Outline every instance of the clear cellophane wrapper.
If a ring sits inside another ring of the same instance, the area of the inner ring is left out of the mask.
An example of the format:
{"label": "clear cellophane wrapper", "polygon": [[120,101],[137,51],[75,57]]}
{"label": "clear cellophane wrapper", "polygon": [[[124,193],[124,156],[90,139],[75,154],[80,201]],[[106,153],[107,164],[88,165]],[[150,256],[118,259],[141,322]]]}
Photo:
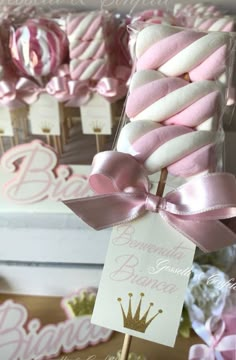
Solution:
{"label": "clear cellophane wrapper", "polygon": [[[188,29],[181,27],[173,27],[169,25],[151,24],[144,21],[137,21],[129,25],[130,39],[130,48],[133,64],[132,76],[129,85],[130,85],[114,147],[119,151],[131,154],[142,162],[150,174],[160,171],[163,167],[168,167],[172,176],[188,179],[199,174],[210,172],[220,171],[224,170],[224,138],[223,121],[229,112],[228,101],[228,93],[232,83],[232,75],[235,49],[234,34],[226,33],[201,32],[195,29]],[[163,38],[176,34],[180,37],[182,32],[190,31],[197,40],[209,35],[209,40],[217,57],[217,45],[223,53],[223,67],[221,62],[221,66],[216,76],[208,75],[203,72],[194,72],[194,68],[207,61],[207,55],[202,60],[196,51],[195,56],[199,58],[194,66],[194,59],[190,69],[186,63],[186,71],[182,72],[176,68],[176,73],[170,69],[176,59],[178,65],[178,56],[181,51],[181,44],[179,51],[174,53],[172,64],[171,54],[167,51],[171,44],[165,47]],[[158,135],[158,131],[167,131],[167,126],[173,130],[181,125],[188,133],[182,137],[184,143],[186,138],[184,151],[177,151],[181,146],[177,136],[165,141],[165,135]],[[165,161],[166,153],[171,151],[176,154]],[[190,137],[199,135],[198,139],[194,145]],[[154,142],[155,135],[158,145],[145,146],[150,142]],[[209,139],[205,141],[200,140],[202,136]],[[142,145],[145,149],[145,155],[142,154]],[[203,167],[202,158],[207,159]],[[191,166],[191,162],[196,164],[196,168]],[[189,140],[189,149],[186,145]],[[160,40],[160,47],[157,45]],[[230,109],[230,119],[232,114]],[[199,140],[199,145],[195,146]]]}

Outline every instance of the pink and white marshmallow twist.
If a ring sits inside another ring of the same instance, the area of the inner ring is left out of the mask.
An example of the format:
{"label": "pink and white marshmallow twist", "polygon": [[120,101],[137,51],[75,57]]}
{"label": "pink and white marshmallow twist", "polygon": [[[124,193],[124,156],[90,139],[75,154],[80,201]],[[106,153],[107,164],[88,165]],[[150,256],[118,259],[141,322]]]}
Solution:
{"label": "pink and white marshmallow twist", "polygon": [[33,19],[28,21],[11,34],[10,47],[12,58],[14,63],[20,71],[27,75],[35,77],[47,76],[48,75],[55,72],[58,68],[65,60],[68,54],[68,42],[65,34],[54,21],[45,19]]}
{"label": "pink and white marshmallow twist", "polygon": [[181,76],[186,73],[188,73],[191,81],[210,80],[218,80],[226,86],[228,80],[227,73],[227,68],[230,51],[230,47],[231,43],[228,34],[215,32],[207,33],[190,30],[184,30],[165,25],[155,25],[146,26],[137,36],[136,48],[137,70],[150,69],[158,70],[167,76]]}

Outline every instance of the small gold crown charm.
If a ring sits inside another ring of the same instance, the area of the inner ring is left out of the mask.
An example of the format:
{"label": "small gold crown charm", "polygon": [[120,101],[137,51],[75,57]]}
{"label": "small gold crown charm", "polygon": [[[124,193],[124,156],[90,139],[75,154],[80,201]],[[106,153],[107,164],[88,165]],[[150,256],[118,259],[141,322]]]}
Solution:
{"label": "small gold crown charm", "polygon": [[103,126],[99,121],[94,121],[92,124],[92,128],[94,133],[100,134],[102,132]]}
{"label": "small gold crown charm", "polygon": [[86,291],[82,291],[78,296],[77,294],[65,300],[64,304],[69,312],[71,317],[76,317],[86,315],[91,315],[93,311],[94,305],[95,305],[96,293],[92,292],[92,293]]}
{"label": "small gold crown charm", "polygon": [[140,313],[142,304],[142,300],[144,296],[144,292],[140,294],[140,300],[134,315],[132,313],[132,301],[131,299],[133,296],[132,292],[128,294],[129,298],[129,302],[128,311],[126,315],[122,304],[122,299],[120,298],[117,299],[120,304],[123,317],[123,323],[125,328],[127,328],[140,332],[144,333],[150,324],[157,316],[163,312],[163,310],[159,309],[157,313],[147,321],[147,319],[149,312],[151,308],[154,304],[150,303],[148,308],[141,318]]}
{"label": "small gold crown charm", "polygon": [[52,131],[53,127],[53,125],[52,121],[43,120],[40,125],[40,128],[43,134],[49,135]]}
{"label": "small gold crown charm", "polygon": [[0,135],[4,135],[5,131],[3,128],[0,128]]}
{"label": "small gold crown charm", "polygon": [[46,127],[42,127],[41,129],[44,134],[50,134],[51,133],[51,129],[50,128],[45,126]]}

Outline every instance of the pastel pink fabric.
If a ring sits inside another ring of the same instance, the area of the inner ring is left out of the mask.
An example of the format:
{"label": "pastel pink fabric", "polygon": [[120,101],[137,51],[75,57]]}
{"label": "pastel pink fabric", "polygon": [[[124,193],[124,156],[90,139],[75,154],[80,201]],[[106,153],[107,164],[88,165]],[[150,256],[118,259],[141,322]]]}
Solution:
{"label": "pastel pink fabric", "polygon": [[[235,315],[231,314],[231,322],[234,318],[234,323],[229,324],[226,316],[219,320],[217,330],[213,332],[213,317],[207,320],[206,324],[202,324],[197,322],[193,322],[192,326],[194,330],[198,335],[206,344],[199,344],[191,346],[189,353],[189,360],[201,360],[205,359],[210,360],[232,360],[234,356],[236,347],[236,319]],[[230,326],[231,328],[230,334],[226,329]]]}
{"label": "pastel pink fabric", "polygon": [[149,192],[150,186],[148,178],[144,169],[131,155],[110,151],[106,151],[96,155],[93,161],[93,166],[89,181],[92,188],[99,195],[93,197],[64,201],[67,206],[93,228],[100,229],[113,226],[130,221],[145,214],[147,211],[158,212],[165,221],[192,241],[204,251],[213,251],[236,243],[236,234],[223,224],[219,219],[227,219],[236,217],[236,181],[234,176],[230,174],[217,173],[197,177],[161,198]]}

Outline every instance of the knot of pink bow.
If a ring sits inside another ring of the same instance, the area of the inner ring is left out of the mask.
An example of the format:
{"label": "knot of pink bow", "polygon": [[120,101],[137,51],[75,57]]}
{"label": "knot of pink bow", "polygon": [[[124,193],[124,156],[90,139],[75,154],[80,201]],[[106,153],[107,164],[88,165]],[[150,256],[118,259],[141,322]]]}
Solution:
{"label": "knot of pink bow", "polygon": [[23,77],[18,80],[16,87],[17,96],[23,100],[26,104],[31,104],[38,100],[39,96],[44,93],[55,97],[59,101],[66,101],[70,98],[67,78],[63,77],[55,76],[47,83],[45,87],[44,87],[32,80]]}
{"label": "knot of pink bow", "polygon": [[92,166],[92,172],[89,178],[90,185],[99,196],[65,201],[66,205],[87,223],[95,229],[100,229],[116,225],[133,220],[149,211],[158,212],[165,221],[192,241],[204,251],[215,251],[220,248],[234,244],[236,240],[236,233],[229,228],[230,224],[225,225],[219,220],[232,218],[236,217],[236,183],[234,175],[223,173],[215,173],[197,177],[165,195],[163,199],[150,193],[150,183],[146,172],[142,166],[130,155],[113,151],[107,151],[97,154],[94,158]]}
{"label": "knot of pink bow", "polygon": [[[226,319],[220,319],[216,325],[214,323],[214,316],[207,320],[206,324],[195,322],[191,323],[194,330],[198,335],[206,344],[198,344],[194,345],[190,348],[189,355],[189,360],[224,360],[228,354],[232,354],[236,355],[236,341],[235,314],[234,316],[234,333],[228,334],[226,330],[228,325]],[[214,329],[215,325],[217,326],[215,332]],[[231,355],[230,355],[229,359],[232,359]]]}
{"label": "knot of pink bow", "polygon": [[91,80],[71,80],[68,67],[66,65],[59,68],[56,75],[50,79],[50,81],[44,86],[43,86],[32,80],[24,77],[20,78],[15,86],[11,87],[12,93],[17,93],[17,97],[22,99],[25,103],[30,104],[34,103],[39,98],[40,94],[46,93],[56,98],[60,102],[65,102],[66,106],[79,107],[87,103],[91,97],[93,93],[97,93],[106,98],[109,102],[113,102],[124,96],[127,90],[126,83],[128,76],[127,70],[120,67],[116,69],[114,77],[104,77],[97,81]]}
{"label": "knot of pink bow", "polygon": [[10,108],[15,108],[20,106],[24,103],[17,97],[15,82],[14,82],[11,80],[1,80],[0,83],[0,106],[6,106]]}

